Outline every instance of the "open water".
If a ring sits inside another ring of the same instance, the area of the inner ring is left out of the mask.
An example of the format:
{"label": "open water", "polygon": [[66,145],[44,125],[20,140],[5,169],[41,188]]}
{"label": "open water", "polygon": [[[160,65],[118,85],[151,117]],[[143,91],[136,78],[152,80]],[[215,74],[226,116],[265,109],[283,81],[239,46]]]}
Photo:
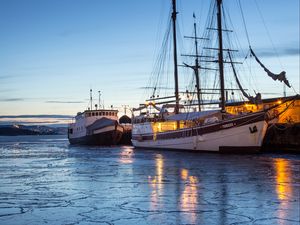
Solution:
{"label": "open water", "polygon": [[70,146],[65,136],[21,136],[17,137],[0,137],[0,224],[114,224],[118,225],[167,224],[270,224],[283,224],[300,225],[300,154],[288,154],[268,153],[249,155],[225,155],[213,153],[200,153],[135,149],[131,146],[113,147],[86,147]]}

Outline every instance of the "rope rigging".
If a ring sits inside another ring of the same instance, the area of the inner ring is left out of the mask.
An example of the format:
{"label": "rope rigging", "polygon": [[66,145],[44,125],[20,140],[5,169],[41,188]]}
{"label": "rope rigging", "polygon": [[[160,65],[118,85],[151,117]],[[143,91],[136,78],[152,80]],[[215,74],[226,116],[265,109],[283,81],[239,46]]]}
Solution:
{"label": "rope rigging", "polygon": [[[244,15],[242,7],[241,2],[242,1],[238,0],[238,3],[240,10],[245,31],[249,47],[250,52],[250,56],[253,56],[257,62],[264,70],[267,74],[269,76],[274,80],[278,80],[285,83],[285,85],[291,88],[291,86],[289,83],[289,82],[286,77],[286,73],[287,72],[283,71],[278,74],[276,74],[272,72],[267,68],[265,66],[258,58],[254,52],[251,46],[250,41],[249,35],[247,29]],[[258,11],[262,20],[263,23],[266,30],[271,43],[274,51],[281,65],[282,66],[277,52],[275,48],[269,32],[257,2],[258,1],[254,0]],[[246,55],[245,59],[247,57]]]}

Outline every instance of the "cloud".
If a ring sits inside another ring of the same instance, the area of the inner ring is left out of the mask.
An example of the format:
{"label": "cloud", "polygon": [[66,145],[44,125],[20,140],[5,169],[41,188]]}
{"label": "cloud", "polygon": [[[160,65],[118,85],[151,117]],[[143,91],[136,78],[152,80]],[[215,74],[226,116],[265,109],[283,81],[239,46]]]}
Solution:
{"label": "cloud", "polygon": [[61,119],[69,119],[73,117],[74,116],[68,115],[58,115],[60,114],[52,115],[42,114],[40,115],[0,115],[0,119],[5,118],[52,118],[56,119],[54,118]]}
{"label": "cloud", "polygon": [[3,98],[5,99],[0,99],[0,102],[12,102],[22,101],[26,100],[23,98]]}
{"label": "cloud", "polygon": [[0,75],[0,80],[8,79],[12,77],[11,76],[5,75],[1,76]]}
{"label": "cloud", "polygon": [[172,90],[175,88],[169,87],[156,86],[158,87],[151,86],[149,87],[144,86],[143,87],[139,87],[139,89],[155,89],[153,88],[159,89],[168,90]]}
{"label": "cloud", "polygon": [[285,48],[281,48],[277,49],[277,53],[273,50],[275,49],[260,49],[262,50],[257,49],[253,49],[256,54],[257,52],[257,56],[260,57],[277,57],[277,55],[280,56],[295,56],[300,55],[300,49],[295,47],[296,48],[290,47],[283,47]]}
{"label": "cloud", "polygon": [[288,48],[284,49],[286,55],[300,55],[300,49],[298,48]]}
{"label": "cloud", "polygon": [[15,91],[17,89],[11,89],[7,88],[5,89],[0,89],[0,93],[9,92]]}
{"label": "cloud", "polygon": [[45,101],[45,103],[52,103],[67,104],[72,104],[81,103],[85,103],[82,101]]}

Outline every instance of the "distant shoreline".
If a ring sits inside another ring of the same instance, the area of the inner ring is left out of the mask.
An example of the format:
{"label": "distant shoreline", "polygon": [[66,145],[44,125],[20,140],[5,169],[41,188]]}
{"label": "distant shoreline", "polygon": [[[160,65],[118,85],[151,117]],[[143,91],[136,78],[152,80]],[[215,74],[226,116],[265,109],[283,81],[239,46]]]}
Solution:
{"label": "distant shoreline", "polygon": [[59,127],[39,126],[34,126],[14,125],[2,125],[4,126],[0,126],[0,136],[13,136],[32,135],[66,135],[67,133],[67,128],[65,127]]}

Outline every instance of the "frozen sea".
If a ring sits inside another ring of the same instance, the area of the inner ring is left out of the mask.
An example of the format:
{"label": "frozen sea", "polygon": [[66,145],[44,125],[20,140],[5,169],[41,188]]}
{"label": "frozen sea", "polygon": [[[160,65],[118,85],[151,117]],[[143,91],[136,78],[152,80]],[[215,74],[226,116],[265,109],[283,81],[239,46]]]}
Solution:
{"label": "frozen sea", "polygon": [[99,224],[132,225],[155,224],[180,224],[184,225],[193,224],[232,224],[283,225],[287,224],[300,225],[300,154],[263,153],[248,155],[226,155],[214,153],[204,153],[135,149],[130,146],[106,147],[88,147],[70,146],[65,136],[18,136],[14,137],[0,137],[0,224]]}

